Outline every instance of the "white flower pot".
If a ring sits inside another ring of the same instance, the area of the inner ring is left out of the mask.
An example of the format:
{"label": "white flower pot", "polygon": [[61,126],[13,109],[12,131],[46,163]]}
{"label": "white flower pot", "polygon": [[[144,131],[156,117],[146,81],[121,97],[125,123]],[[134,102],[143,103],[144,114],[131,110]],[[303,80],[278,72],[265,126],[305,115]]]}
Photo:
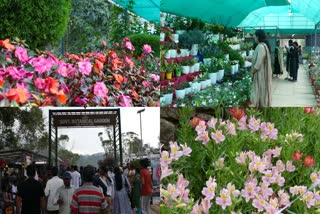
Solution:
{"label": "white flower pot", "polygon": [[160,99],[160,106],[162,104],[166,104],[166,97],[165,96],[161,96]]}
{"label": "white flower pot", "polygon": [[195,56],[196,55],[198,54],[198,44],[193,44],[192,47],[191,51],[191,55]]}
{"label": "white flower pot", "polygon": [[194,66],[194,72],[196,72],[200,71],[200,63],[195,63]]}
{"label": "white flower pot", "polygon": [[168,105],[172,103],[173,95],[173,93],[169,94],[166,94],[164,95],[165,99],[165,103]]}
{"label": "white flower pot", "polygon": [[178,99],[183,99],[185,96],[185,89],[181,89],[183,90],[176,90],[175,92],[177,100]]}
{"label": "white flower pot", "polygon": [[176,30],[175,33],[179,35],[180,35],[186,32],[186,30]]}
{"label": "white flower pot", "polygon": [[202,80],[201,83],[201,89],[205,89],[207,86],[207,81],[206,80]]}
{"label": "white flower pot", "polygon": [[160,40],[161,42],[165,40],[165,33],[160,33]]}
{"label": "white flower pot", "polygon": [[211,84],[215,84],[217,80],[217,72],[213,73],[209,73],[209,79],[210,77]]}
{"label": "white flower pot", "polygon": [[173,49],[169,50],[170,52],[170,57],[172,58],[176,58],[177,56],[177,50]]}
{"label": "white flower pot", "polygon": [[191,85],[191,91],[194,93],[198,91],[197,89],[198,87],[198,83],[196,82],[192,82]]}
{"label": "white flower pot", "polygon": [[195,69],[194,70],[194,65],[193,65],[191,66],[190,67],[190,73],[194,73]]}
{"label": "white flower pot", "polygon": [[212,85],[211,80],[212,79],[208,79],[206,80],[207,86],[208,87],[210,87]]}
{"label": "white flower pot", "polygon": [[233,65],[231,66],[232,68],[231,74],[235,74],[236,72],[236,65]]}
{"label": "white flower pot", "polygon": [[187,87],[189,88],[185,88],[185,95],[187,95],[191,93],[192,89],[191,87]]}
{"label": "white flower pot", "polygon": [[171,40],[175,42],[176,43],[180,42],[179,41],[179,34],[172,34],[171,36]]}
{"label": "white flower pot", "polygon": [[236,64],[236,73],[239,72],[239,64]]}
{"label": "white flower pot", "polygon": [[187,49],[185,53],[185,57],[191,56],[190,55],[190,51],[188,50]]}
{"label": "white flower pot", "polygon": [[241,55],[243,58],[246,57],[246,51],[242,51],[241,54]]}
{"label": "white flower pot", "polygon": [[225,60],[229,61],[229,54],[225,54],[224,57],[225,55]]}
{"label": "white flower pot", "polygon": [[223,79],[224,75],[224,70],[220,70],[218,71],[217,80],[219,81]]}
{"label": "white flower pot", "polygon": [[204,58],[203,61],[204,65],[210,65],[211,62],[211,58]]}
{"label": "white flower pot", "polygon": [[171,53],[169,49],[165,54],[165,58],[168,59],[170,59],[171,55]]}
{"label": "white flower pot", "polygon": [[189,74],[190,72],[190,66],[182,66],[183,70],[182,71],[183,74]]}

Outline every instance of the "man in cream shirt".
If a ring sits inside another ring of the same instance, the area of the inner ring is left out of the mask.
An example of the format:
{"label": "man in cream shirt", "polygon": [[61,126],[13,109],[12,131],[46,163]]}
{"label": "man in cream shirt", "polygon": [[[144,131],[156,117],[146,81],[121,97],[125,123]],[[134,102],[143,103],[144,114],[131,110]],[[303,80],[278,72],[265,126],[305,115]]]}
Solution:
{"label": "man in cream shirt", "polygon": [[53,167],[51,170],[53,177],[47,182],[45,190],[45,195],[47,198],[47,213],[50,214],[58,214],[59,212],[59,206],[57,203],[58,200],[57,195],[57,191],[60,187],[64,185],[63,180],[58,177],[58,171],[57,167]]}
{"label": "man in cream shirt", "polygon": [[57,192],[57,197],[58,199],[57,204],[58,204],[60,208],[59,210],[59,214],[70,214],[71,212],[70,206],[75,189],[72,185],[71,187],[71,181],[72,177],[70,172],[66,172],[63,174],[63,178],[64,186],[60,187]]}

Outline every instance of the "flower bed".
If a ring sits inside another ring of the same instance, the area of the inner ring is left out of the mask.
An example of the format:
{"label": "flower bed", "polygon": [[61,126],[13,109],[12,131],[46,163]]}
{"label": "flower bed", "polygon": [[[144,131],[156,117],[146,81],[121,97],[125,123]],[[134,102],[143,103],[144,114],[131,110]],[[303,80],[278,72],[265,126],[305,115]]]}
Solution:
{"label": "flower bed", "polygon": [[0,40],[0,106],[114,106],[159,106],[159,98],[160,88],[158,72],[158,62],[153,58],[151,48],[148,44],[143,46],[143,54],[137,59],[133,58],[133,52],[135,48],[131,43],[129,39],[125,38],[121,44],[114,44],[112,50],[106,49],[103,42],[103,50],[100,52],[82,54],[68,54],[62,58],[58,58],[49,52],[34,52],[28,49],[23,42],[18,40],[11,45],[9,39]]}
{"label": "flower bed", "polygon": [[319,109],[309,108],[264,109],[260,112],[254,109],[248,109],[247,112],[236,108],[231,109],[230,113],[220,109],[214,109],[216,116],[206,121],[195,116],[191,120],[189,115],[193,114],[193,109],[186,108],[179,110],[179,115],[181,128],[177,132],[180,145],[171,141],[168,149],[161,152],[161,167],[162,171],[161,180],[161,213],[191,213],[195,214],[208,213],[315,213],[320,207],[320,166],[319,162],[320,136],[320,122]]}

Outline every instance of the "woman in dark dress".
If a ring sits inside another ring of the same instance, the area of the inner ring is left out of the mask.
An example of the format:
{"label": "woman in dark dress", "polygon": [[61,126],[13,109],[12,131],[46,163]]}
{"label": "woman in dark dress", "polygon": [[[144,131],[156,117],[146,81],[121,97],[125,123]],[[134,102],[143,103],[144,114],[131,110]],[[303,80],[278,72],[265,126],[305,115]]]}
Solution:
{"label": "woman in dark dress", "polygon": [[273,74],[277,77],[281,77],[279,76],[283,74],[282,63],[283,65],[283,52],[280,46],[280,41],[277,41],[275,51],[274,69],[274,73]]}

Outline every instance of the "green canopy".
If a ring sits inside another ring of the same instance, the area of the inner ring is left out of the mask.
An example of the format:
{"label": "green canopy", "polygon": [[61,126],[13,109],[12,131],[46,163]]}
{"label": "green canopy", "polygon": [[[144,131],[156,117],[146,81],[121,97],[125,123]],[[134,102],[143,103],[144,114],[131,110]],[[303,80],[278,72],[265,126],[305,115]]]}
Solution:
{"label": "green canopy", "polygon": [[[131,12],[133,12],[139,16],[149,21],[155,22],[159,22],[160,18],[160,0],[134,0],[133,11]],[[120,5],[125,8],[127,8],[127,6],[131,0],[114,0],[114,2]]]}
{"label": "green canopy", "polygon": [[194,18],[198,18],[208,23],[214,23],[232,27],[257,26],[278,26],[280,31],[284,29],[289,30],[297,30],[300,32],[308,32],[312,29],[315,29],[315,25],[320,22],[320,0],[291,0],[291,4],[286,0],[196,0],[161,0],[161,11],[171,13],[180,16]]}

